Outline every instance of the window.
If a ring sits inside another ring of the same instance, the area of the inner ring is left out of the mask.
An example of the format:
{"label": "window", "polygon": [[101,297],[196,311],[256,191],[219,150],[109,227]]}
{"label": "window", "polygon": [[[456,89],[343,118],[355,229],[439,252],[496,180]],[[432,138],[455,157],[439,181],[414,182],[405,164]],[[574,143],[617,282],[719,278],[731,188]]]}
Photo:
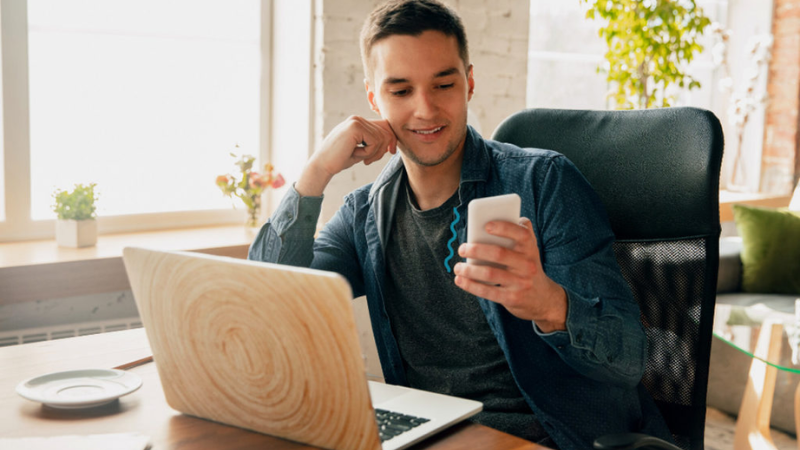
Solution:
{"label": "window", "polygon": [[608,88],[603,74],[598,74],[596,68],[602,64],[605,50],[605,43],[597,34],[601,22],[584,19],[585,7],[577,1],[544,0],[531,2],[530,35],[528,61],[528,81],[527,106],[532,107],[577,109],[607,109],[605,95]]}
{"label": "window", "polygon": [[[609,88],[604,75],[595,70],[604,63],[605,41],[597,35],[603,20],[585,19],[586,5],[581,2],[565,2],[558,0],[531,1],[531,13],[529,50],[528,107],[572,108],[579,109],[606,109],[610,106],[605,96]],[[712,21],[720,24],[722,28],[733,30],[727,53],[735,90],[742,91],[749,62],[746,49],[752,40],[769,33],[771,28],[772,6],[770,1],[755,6],[727,0],[697,0],[697,4]],[[713,62],[713,50],[717,41],[708,28],[700,43],[706,48],[689,66],[689,73],[702,84],[702,89],[680,92],[676,105],[701,107],[713,111],[719,119],[725,131],[726,149],[721,178],[724,187],[733,166],[733,128],[728,117],[730,94],[721,91],[719,84],[725,73]],[[747,189],[758,191],[764,130],[764,108],[762,104],[752,114],[745,131],[741,167],[748,168]],[[766,92],[766,77],[762,78],[758,91]]]}
{"label": "window", "polygon": [[[51,195],[55,188],[67,189],[76,183],[97,183],[100,232],[183,225],[242,221],[243,207],[236,211],[213,183],[217,175],[233,170],[232,150],[265,158],[268,117],[263,117],[269,93],[261,67],[269,47],[268,0],[69,0],[6,0],[2,4],[3,26],[15,19],[27,24],[26,30],[3,28],[3,38],[28,44],[15,49],[2,67],[29,67],[11,76],[26,81],[28,94],[25,104],[4,102],[4,114],[29,114],[29,142],[14,136],[4,136],[5,150],[28,162],[28,167],[6,167],[5,175],[23,171],[12,183],[26,183],[30,189],[6,190],[6,221],[0,225],[3,241],[52,235]],[[8,84],[3,91],[18,87]]]}
{"label": "window", "polygon": [[[606,49],[606,41],[598,36],[598,30],[604,23],[602,19],[592,20],[585,18],[587,6],[581,2],[561,2],[557,0],[531,1],[531,26],[529,52],[529,82],[527,102],[529,107],[541,107],[591,109],[605,109],[611,106],[605,96],[609,88],[604,73],[598,73],[597,68],[603,66]],[[706,48],[690,66],[689,73],[702,83],[703,89],[681,92],[678,98],[678,104],[696,106],[717,111],[716,105],[715,70],[711,55],[714,44],[707,30],[701,43]],[[719,22],[725,27],[728,5],[728,0],[697,0],[697,4],[711,20]],[[721,120],[725,117],[718,113]]]}

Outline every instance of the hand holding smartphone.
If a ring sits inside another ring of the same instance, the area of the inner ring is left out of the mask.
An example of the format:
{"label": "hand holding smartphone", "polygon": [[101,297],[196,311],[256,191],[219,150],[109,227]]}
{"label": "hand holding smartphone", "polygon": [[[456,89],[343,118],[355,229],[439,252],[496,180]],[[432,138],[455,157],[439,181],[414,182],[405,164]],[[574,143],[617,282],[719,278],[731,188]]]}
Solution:
{"label": "hand holding smartphone", "polygon": [[[504,195],[483,198],[472,200],[468,206],[467,242],[496,245],[508,248],[514,247],[514,240],[489,234],[485,229],[487,223],[493,221],[505,221],[517,224],[520,217],[521,200],[518,195],[513,193]],[[468,258],[466,263],[480,265],[498,265],[479,260]]]}

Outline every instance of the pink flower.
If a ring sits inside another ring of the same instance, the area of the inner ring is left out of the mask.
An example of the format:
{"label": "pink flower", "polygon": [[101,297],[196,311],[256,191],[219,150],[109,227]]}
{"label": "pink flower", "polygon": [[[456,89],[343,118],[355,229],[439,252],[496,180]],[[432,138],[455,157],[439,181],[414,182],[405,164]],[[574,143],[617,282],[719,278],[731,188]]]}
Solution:
{"label": "pink flower", "polygon": [[224,186],[229,184],[230,180],[229,175],[218,175],[216,179],[216,184],[220,186]]}
{"label": "pink flower", "polygon": [[270,182],[257,172],[253,171],[249,175],[249,183],[251,188],[258,188],[262,189],[266,187]]}
{"label": "pink flower", "polygon": [[[231,197],[235,196],[241,199],[248,205],[254,202],[256,198],[262,194],[265,189],[272,188],[278,188],[282,186],[286,183],[285,179],[279,174],[274,173],[274,166],[270,163],[265,163],[263,171],[259,171],[252,168],[255,157],[248,155],[243,155],[239,157],[232,153],[231,157],[238,158],[235,164],[240,170],[233,174],[220,175],[216,177],[216,184],[225,196]],[[247,206],[251,208],[254,206]]]}
{"label": "pink flower", "polygon": [[285,180],[281,174],[278,174],[275,178],[271,183],[271,187],[275,189],[279,188],[285,184]]}

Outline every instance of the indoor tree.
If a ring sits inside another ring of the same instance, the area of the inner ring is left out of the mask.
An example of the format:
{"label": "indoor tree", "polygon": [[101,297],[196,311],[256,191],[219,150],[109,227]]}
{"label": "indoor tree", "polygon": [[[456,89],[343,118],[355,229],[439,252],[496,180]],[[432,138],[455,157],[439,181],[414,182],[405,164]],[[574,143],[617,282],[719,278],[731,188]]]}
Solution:
{"label": "indoor tree", "polygon": [[598,32],[606,41],[608,49],[605,55],[607,79],[617,89],[609,94],[618,109],[639,109],[671,106],[674,99],[665,92],[669,86],[692,89],[700,87],[700,83],[686,72],[686,66],[704,48],[697,42],[710,21],[697,6],[695,0],[581,0],[589,5],[586,17],[592,19],[604,19],[609,22]]}

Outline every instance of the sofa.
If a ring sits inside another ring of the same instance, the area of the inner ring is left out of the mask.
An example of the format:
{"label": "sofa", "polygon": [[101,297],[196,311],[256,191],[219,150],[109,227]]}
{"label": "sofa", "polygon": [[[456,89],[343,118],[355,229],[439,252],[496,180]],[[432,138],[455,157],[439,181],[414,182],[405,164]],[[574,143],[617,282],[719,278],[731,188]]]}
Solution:
{"label": "sofa", "polygon": [[[707,405],[732,415],[737,416],[748,378],[751,358],[745,354],[714,337],[712,343],[710,362]],[[799,295],[747,293],[741,291],[742,275],[742,262],[740,257],[742,249],[742,239],[738,237],[722,237],[720,241],[720,253],[716,305],[724,304],[750,306],[761,303],[773,310],[794,314],[795,302]],[[771,427],[796,435],[794,411],[794,401],[795,391],[800,381],[800,375],[779,371],[776,382],[771,420]],[[781,362],[787,364],[791,362],[791,351],[787,340],[783,340]]]}

